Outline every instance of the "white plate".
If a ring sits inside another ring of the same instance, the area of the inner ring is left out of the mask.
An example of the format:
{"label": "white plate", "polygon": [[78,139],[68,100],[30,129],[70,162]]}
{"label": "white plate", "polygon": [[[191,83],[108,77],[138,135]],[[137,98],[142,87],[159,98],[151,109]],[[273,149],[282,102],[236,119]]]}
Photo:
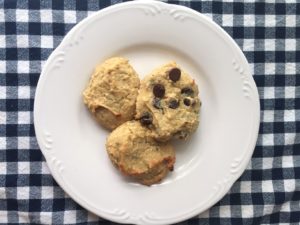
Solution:
{"label": "white plate", "polygon": [[[221,199],[245,169],[251,157],[257,138],[259,123],[259,100],[256,86],[251,75],[247,61],[241,51],[231,38],[217,25],[209,19],[193,10],[187,8],[154,1],[136,1],[120,4],[104,9],[85,19],[72,29],[49,58],[43,70],[37,88],[34,109],[34,120],[37,139],[51,171],[56,181],[71,197],[85,208],[102,217],[116,222],[140,224],[167,224],[185,220],[202,212]],[[109,133],[95,123],[82,101],[82,93],[96,64],[107,58],[116,55],[128,57],[142,78],[154,68],[171,60],[175,60],[189,73],[195,78],[200,88],[200,95],[203,103],[201,111],[201,122],[198,130],[188,142],[176,142],[177,160],[174,171],[162,183],[148,187],[133,183],[120,175],[118,171],[111,165],[105,150],[105,139]]]}

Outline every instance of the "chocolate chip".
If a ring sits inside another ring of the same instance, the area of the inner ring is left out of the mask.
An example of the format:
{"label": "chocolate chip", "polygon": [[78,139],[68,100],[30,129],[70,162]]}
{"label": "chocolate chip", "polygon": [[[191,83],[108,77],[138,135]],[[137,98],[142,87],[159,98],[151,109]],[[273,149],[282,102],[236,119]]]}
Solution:
{"label": "chocolate chip", "polygon": [[172,99],[169,103],[169,108],[175,109],[178,108],[179,104],[179,101],[175,100],[177,99]]}
{"label": "chocolate chip", "polygon": [[193,88],[192,90],[190,87],[186,87],[181,90],[181,94],[184,94],[189,96],[193,96],[194,94]]}
{"label": "chocolate chip", "polygon": [[154,96],[160,98],[164,97],[165,93],[165,87],[161,84],[155,84],[153,88],[153,92]]}
{"label": "chocolate chip", "polygon": [[161,99],[157,98],[154,98],[152,103],[154,107],[158,109],[162,109],[161,103]]}
{"label": "chocolate chip", "polygon": [[144,112],[141,118],[140,119],[141,124],[146,126],[152,124],[152,115],[148,112]]}
{"label": "chocolate chip", "polygon": [[181,74],[181,70],[177,68],[174,68],[169,71],[169,76],[170,80],[172,80],[174,82],[178,81],[180,78]]}
{"label": "chocolate chip", "polygon": [[190,99],[186,98],[184,99],[184,103],[186,106],[190,106],[191,104],[191,103]]}

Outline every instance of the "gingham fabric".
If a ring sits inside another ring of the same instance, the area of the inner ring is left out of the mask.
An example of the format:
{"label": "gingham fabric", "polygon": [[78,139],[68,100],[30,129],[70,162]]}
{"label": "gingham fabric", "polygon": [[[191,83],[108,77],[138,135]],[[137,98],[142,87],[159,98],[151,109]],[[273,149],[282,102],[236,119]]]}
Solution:
{"label": "gingham fabric", "polygon": [[[279,1],[226,1],[168,1],[172,3],[185,5],[205,14],[225,29],[238,44],[245,54],[250,64],[253,75],[259,91],[261,106],[261,121],[258,141],[251,161],[246,170],[227,195],[213,207],[197,217],[181,223],[182,224],[300,224],[300,218],[300,20],[300,3],[290,0],[283,3]],[[32,114],[35,90],[43,64],[68,31],[79,21],[98,10],[121,1],[116,0],[70,1],[0,0],[0,224],[105,224],[109,223],[88,212],[77,204],[59,187],[50,174],[35,137]]]}

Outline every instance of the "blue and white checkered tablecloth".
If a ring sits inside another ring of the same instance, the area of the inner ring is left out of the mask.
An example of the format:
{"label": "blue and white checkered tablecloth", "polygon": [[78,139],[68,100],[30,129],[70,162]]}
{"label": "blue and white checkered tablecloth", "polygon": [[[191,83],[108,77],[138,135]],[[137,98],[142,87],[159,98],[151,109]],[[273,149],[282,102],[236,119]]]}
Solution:
{"label": "blue and white checkered tablecloth", "polygon": [[[250,64],[255,81],[258,87],[261,104],[261,121],[259,135],[253,157],[246,170],[227,195],[213,207],[200,215],[180,224],[300,224],[300,3],[292,0],[280,1],[243,1],[221,0],[211,1],[191,1],[184,0],[167,2],[188,6],[210,17],[223,28],[238,44],[245,54]],[[22,1],[10,0],[0,0],[0,224],[105,224],[109,223],[88,212],[77,204],[59,187],[50,174],[35,137],[33,122],[33,106],[35,90],[43,64],[68,31],[79,21],[98,10],[121,1],[117,0],[88,0],[74,1],[26,0]]]}

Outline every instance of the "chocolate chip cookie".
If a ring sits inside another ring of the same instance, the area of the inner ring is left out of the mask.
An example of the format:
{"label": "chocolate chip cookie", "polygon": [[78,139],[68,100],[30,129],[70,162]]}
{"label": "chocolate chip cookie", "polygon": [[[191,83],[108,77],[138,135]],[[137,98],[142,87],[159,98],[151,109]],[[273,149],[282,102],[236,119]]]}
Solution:
{"label": "chocolate chip cookie", "polygon": [[173,148],[170,144],[158,142],[151,136],[151,131],[146,127],[141,125],[139,121],[128,121],[115,129],[107,138],[106,147],[109,156],[112,162],[122,173],[135,179],[139,182],[146,185],[151,185],[159,182],[167,175],[169,171],[173,170],[173,166],[175,162],[175,153]]}
{"label": "chocolate chip cookie", "polygon": [[97,121],[107,129],[112,130],[121,124],[134,118],[136,99],[140,82],[137,74],[129,63],[127,59],[119,57],[114,57],[109,59],[108,59],[98,66],[96,68],[92,75],[88,85],[83,94],[84,102]]}
{"label": "chocolate chip cookie", "polygon": [[152,131],[152,135],[156,140],[163,141],[167,141],[173,137],[181,139],[186,139],[198,128],[199,120],[200,100],[198,96],[198,88],[194,80],[174,62],[171,62],[156,69],[142,80],[136,104],[136,110],[137,112],[135,118],[145,127]]}

